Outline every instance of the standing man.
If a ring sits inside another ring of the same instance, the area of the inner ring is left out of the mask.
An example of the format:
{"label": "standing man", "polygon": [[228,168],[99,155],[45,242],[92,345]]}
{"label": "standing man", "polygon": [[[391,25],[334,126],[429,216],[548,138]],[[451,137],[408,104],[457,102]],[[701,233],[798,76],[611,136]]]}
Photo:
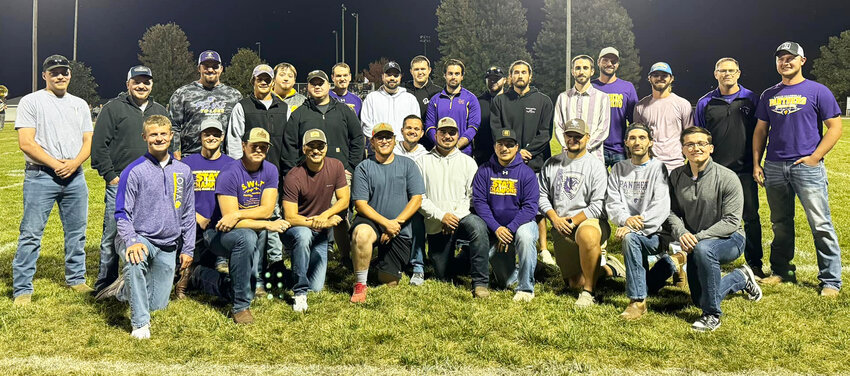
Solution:
{"label": "standing man", "polygon": [[651,67],[648,79],[652,87],[652,94],[641,99],[634,108],[634,121],[645,124],[653,130],[654,144],[653,151],[658,159],[664,163],[669,173],[684,164],[684,159],[681,152],[680,137],[682,130],[693,125],[693,120],[690,102],[672,92],[672,85],[674,78],[671,68],[667,63],[657,62]]}
{"label": "standing man", "polygon": [[743,290],[752,301],[761,300],[762,293],[750,268],[745,265],[721,277],[720,265],[732,262],[742,254],[745,240],[741,224],[741,215],[743,208],[743,195],[739,180],[734,172],[714,162],[711,157],[714,149],[711,135],[705,128],[692,127],[683,131],[681,136],[682,152],[686,155],[688,163],[671,172],[669,179],[671,210],[668,219],[673,237],[679,241],[683,251],[688,252],[687,275],[692,301],[702,309],[702,316],[691,325],[694,331],[713,331],[720,327],[721,303],[726,295]]}
{"label": "standing man", "polygon": [[384,65],[384,72],[382,77],[383,85],[378,89],[368,94],[364,100],[361,115],[363,126],[363,134],[368,138],[373,136],[372,130],[378,123],[386,123],[391,125],[399,143],[404,140],[401,131],[404,118],[421,113],[415,97],[399,85],[402,75],[399,65],[393,60]]}
{"label": "standing man", "polygon": [[[573,88],[560,94],[556,100],[553,121],[553,129],[564,129],[565,123],[571,119],[580,119],[587,125],[589,138],[586,148],[587,152],[597,158],[604,163],[603,143],[608,139],[610,124],[610,109],[609,96],[603,92],[594,88],[590,81],[594,73],[593,60],[589,55],[580,55],[573,58],[571,62],[571,73],[575,82]],[[555,137],[562,148],[566,148],[566,142],[562,132],[556,132]]]}
{"label": "standing man", "polygon": [[[223,126],[216,119],[207,119],[201,125],[201,132],[202,148],[200,153],[188,156],[181,161],[189,166],[194,177],[195,217],[197,225],[195,245],[196,257],[195,264],[205,262],[208,254],[203,239],[203,232],[212,227],[210,223],[216,207],[216,198],[215,194],[216,182],[222,170],[233,163],[234,159],[222,153],[220,147],[224,139]],[[192,272],[188,267],[181,272],[181,276],[175,287],[175,298],[180,299],[184,298]],[[215,268],[224,272],[228,272],[228,261],[224,258],[208,257],[215,260]]]}
{"label": "standing man", "polygon": [[[608,178],[607,196],[605,202],[606,211],[611,221],[618,227],[614,236],[621,241],[626,270],[626,294],[630,299],[630,303],[621,315],[625,320],[638,320],[647,310],[646,299],[649,293],[654,294],[663,287],[665,281],[675,273],[686,262],[686,254],[682,252],[676,253],[672,258],[666,254],[668,240],[662,238],[661,229],[670,213],[669,188],[667,184],[668,173],[663,163],[652,157],[651,149],[653,144],[651,131],[645,124],[633,123],[627,127],[625,145],[629,151],[630,159],[618,162],[614,165]],[[650,255],[661,256],[650,270],[648,259]]]}
{"label": "standing man", "polygon": [[249,95],[239,101],[234,107],[229,120],[226,153],[234,159],[242,158],[242,143],[252,128],[259,127],[265,129],[271,136],[272,143],[266,160],[279,168],[282,154],[284,128],[288,118],[288,106],[277,96],[272,94],[272,82],[275,73],[269,65],[262,64],[255,67],[252,72],[251,83],[253,87],[253,95]]}
{"label": "standing man", "polygon": [[[430,76],[432,70],[429,59],[422,55],[417,55],[410,61],[410,72],[413,80],[404,82],[402,85],[407,91],[415,96],[420,109],[419,115],[422,120],[426,119],[428,105],[433,97],[442,91],[442,88],[431,81]],[[434,145],[430,139],[426,138],[421,141],[426,148],[429,151]]]}
{"label": "standing man", "polygon": [[460,135],[457,147],[465,154],[472,155],[472,142],[480,126],[480,108],[476,96],[461,86],[465,68],[461,60],[449,59],[445,64],[444,76],[446,81],[446,88],[432,98],[429,103],[425,121],[426,133],[430,141],[436,144],[436,128],[438,120],[449,116],[456,122]]}
{"label": "standing man", "polygon": [[243,98],[239,91],[220,82],[220,77],[224,69],[220,56],[216,51],[208,50],[200,54],[198,60],[199,80],[185,85],[177,89],[170,98],[168,107],[173,124],[174,140],[171,149],[174,153],[175,158],[179,159],[183,156],[200,152],[201,148],[200,135],[200,125],[206,118],[214,118],[223,124],[228,124],[232,109]]}
{"label": "standing man", "polygon": [[367,159],[357,166],[354,176],[351,197],[355,202],[357,214],[352,224],[352,241],[353,259],[356,281],[350,301],[354,303],[365,303],[367,291],[367,277],[373,246],[378,246],[377,270],[377,280],[390,286],[396,286],[401,277],[403,268],[411,258],[411,244],[412,232],[409,220],[420,207],[425,189],[421,175],[415,163],[408,158],[397,158],[393,152],[396,140],[392,125],[381,123],[374,127],[370,141],[375,152],[374,158]]}
{"label": "standing man", "polygon": [[97,298],[116,297],[120,300],[129,302],[131,314],[132,337],[139,339],[150,339],[150,312],[165,308],[168,304],[176,266],[175,252],[179,252],[180,270],[188,268],[193,260],[196,230],[193,187],[190,168],[185,164],[172,158],[168,151],[173,137],[170,120],[162,115],[153,115],[144,121],[143,137],[147,144],[147,153],[129,164],[121,175],[116,199],[115,216],[121,239],[125,243],[123,275],[98,294]]}
{"label": "standing man", "polygon": [[606,171],[603,160],[588,154],[587,148],[590,138],[590,131],[582,119],[571,119],[559,128],[567,145],[563,152],[547,160],[538,176],[540,191],[539,203],[540,211],[551,221],[553,229],[557,231],[554,241],[555,257],[564,280],[571,288],[582,288],[575,305],[583,308],[596,304],[595,287],[600,276],[621,277],[625,275],[625,269],[619,261],[612,256],[602,256],[602,245],[610,236],[610,229],[604,210],[604,203],[606,192]]}
{"label": "standing man", "polygon": [[287,119],[291,116],[298,107],[302,105],[307,98],[302,94],[297,92],[294,87],[296,82],[297,72],[296,68],[290,63],[283,62],[276,65],[274,69],[275,74],[274,79],[273,91],[276,96],[288,105]]}
{"label": "standing man", "polygon": [[81,165],[90,155],[93,129],[89,110],[85,101],[67,92],[71,77],[69,61],[62,55],[52,55],[43,62],[42,78],[46,84],[46,88],[24,96],[19,103],[15,128],[18,132],[18,142],[26,161],[23,189],[23,212],[17,250],[12,263],[14,305],[26,305],[30,303],[33,290],[32,282],[41,247],[41,239],[54,202],[58,205],[65,236],[65,282],[77,293],[87,293],[93,291],[85,282],[85,235],[88,213],[88,191]]}
{"label": "standing man", "polygon": [[741,72],[738,62],[729,56],[716,61],[714,75],[718,83],[717,89],[708,92],[698,101],[694,114],[694,125],[708,129],[716,143],[723,146],[713,154],[713,161],[737,173],[743,189],[744,199],[743,219],[746,233],[745,259],[757,277],[764,279],[761,225],[758,211],[759,205],[758,188],[753,177],[752,142],[756,121],[756,112],[758,101],[758,96],[738,83]]}
{"label": "standing man", "polygon": [[[449,117],[444,117],[437,123],[437,144],[432,151],[416,161],[422,174],[425,186],[425,192],[420,210],[425,219],[425,231],[428,235],[429,251],[429,258],[434,267],[437,278],[450,281],[457,273],[468,273],[472,274],[473,296],[477,298],[485,298],[489,296],[489,264],[488,260],[489,238],[487,225],[480,217],[470,212],[472,193],[472,184],[478,167],[472,158],[457,149],[460,133],[455,120]],[[460,258],[455,258],[456,240],[469,241],[469,250]]]}
{"label": "standing man", "polygon": [[332,79],[334,83],[334,87],[329,95],[339,102],[345,104],[351,108],[359,118],[362,105],[362,101],[358,95],[348,91],[349,85],[351,81],[351,71],[349,66],[343,62],[335,64],[332,68]]}
{"label": "standing man", "polygon": [[254,128],[249,133],[249,137],[243,143],[243,156],[224,168],[216,180],[215,191],[217,202],[210,224],[204,232],[204,239],[209,249],[215,256],[228,258],[229,262],[229,279],[222,278],[219,272],[200,265],[194,268],[190,281],[209,294],[220,296],[232,301],[232,316],[235,324],[251,324],[254,320],[249,308],[255,294],[255,268],[259,264],[269,230],[280,234],[289,228],[289,223],[283,219],[271,220],[278,195],[279,171],[265,158],[270,146],[270,137],[267,131],[261,128]]}
{"label": "standing man", "polygon": [[511,129],[500,129],[495,138],[494,157],[478,169],[473,180],[473,191],[472,202],[475,213],[484,220],[489,231],[490,252],[489,256],[497,286],[503,288],[517,283],[513,300],[528,302],[534,298],[534,272],[537,262],[535,245],[537,241],[538,231],[535,216],[538,211],[539,187],[534,173],[524,162],[519,153],[520,149],[516,132]]}
{"label": "standing man", "polygon": [[[328,148],[325,133],[319,129],[309,129],[304,134],[302,142],[305,161],[288,172],[284,182],[282,200],[286,219],[292,226],[283,235],[283,241],[292,253],[293,284],[294,302],[293,309],[297,312],[304,312],[307,308],[307,291],[319,292],[323,289],[326,273],[329,230],[341,223],[349,205],[350,191],[343,164],[334,158],[326,158]],[[331,200],[334,196],[337,200],[331,206]]]}
{"label": "standing man", "polygon": [[[793,264],[795,237],[794,228],[794,195],[798,196],[806,214],[814,240],[819,268],[818,278],[820,282],[821,296],[834,297],[838,295],[841,287],[841,263],[839,242],[831,217],[828,199],[828,181],[823,159],[839,140],[842,132],[841,111],[831,91],[823,85],[804,78],[801,69],[806,61],[802,47],[794,42],[785,42],[776,49],[776,67],[783,81],[762,93],[756,114],[758,119],[753,140],[753,175],[756,181],[765,187],[774,231],[770,260],[774,275],[763,280],[767,284],[776,284],[782,282],[796,282],[796,268]],[[764,168],[760,166],[766,140],[769,140]],[[823,124],[828,130],[823,133]]]}
{"label": "standing man", "polygon": [[501,94],[506,80],[505,75],[500,67],[496,66],[491,66],[484,74],[485,83],[487,88],[478,98],[481,115],[481,122],[477,133],[473,142],[473,148],[472,155],[476,162],[479,166],[488,161],[492,156],[494,151],[493,144],[493,135],[490,126],[490,110],[492,99]]}
{"label": "standing man", "polygon": [[144,133],[143,124],[145,119],[153,115],[168,115],[167,109],[149,98],[153,85],[153,78],[150,68],[140,65],[129,69],[126,84],[127,90],[108,102],[103,108],[94,128],[91,161],[92,166],[106,182],[104,200],[103,233],[100,248],[100,265],[97,280],[94,287],[97,292],[111,284],[118,276],[118,257],[123,248],[122,243],[116,240],[117,226],[114,214],[116,194],[121,172],[133,161],[146,153],[148,149],[144,139],[138,136]]}
{"label": "standing man", "polygon": [[6,101],[6,93],[4,92],[5,93],[0,93],[0,130],[4,129],[5,123],[5,119],[7,106]]}
{"label": "standing man", "polygon": [[634,86],[631,82],[619,79],[616,74],[619,67],[619,52],[613,47],[605,47],[600,51],[597,63],[599,70],[599,77],[591,82],[596,89],[608,94],[611,111],[610,120],[609,134],[604,143],[604,153],[606,167],[611,167],[619,161],[626,159],[624,144],[624,138],[627,122],[631,123],[635,105],[638,99]]}

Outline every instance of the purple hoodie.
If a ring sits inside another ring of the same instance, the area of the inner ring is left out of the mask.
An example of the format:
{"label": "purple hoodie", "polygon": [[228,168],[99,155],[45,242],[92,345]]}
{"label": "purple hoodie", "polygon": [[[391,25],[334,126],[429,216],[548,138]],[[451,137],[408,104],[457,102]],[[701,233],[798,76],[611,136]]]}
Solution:
{"label": "purple hoodie", "polygon": [[432,97],[428,104],[426,115],[424,120],[425,132],[429,139],[436,144],[436,132],[437,122],[444,117],[449,117],[455,120],[458,127],[459,137],[465,137],[471,142],[460,151],[471,156],[472,148],[472,141],[478,131],[481,120],[481,112],[478,100],[476,96],[464,88],[461,88],[460,92],[456,95],[450,95],[444,90]]}
{"label": "purple hoodie", "polygon": [[518,152],[515,158],[507,167],[501,166],[496,155],[479,168],[473,180],[473,190],[472,203],[475,213],[484,220],[492,233],[501,226],[505,226],[514,234],[521,225],[533,221],[538,211],[539,187],[537,179],[532,169],[524,163]]}
{"label": "purple hoodie", "polygon": [[139,242],[140,235],[158,247],[173,247],[182,244],[182,253],[192,257],[195,245],[196,227],[194,196],[194,178],[188,165],[170,156],[164,167],[148,152],[131,163],[122,171],[116,195],[115,218],[117,222],[118,232],[127,247]]}

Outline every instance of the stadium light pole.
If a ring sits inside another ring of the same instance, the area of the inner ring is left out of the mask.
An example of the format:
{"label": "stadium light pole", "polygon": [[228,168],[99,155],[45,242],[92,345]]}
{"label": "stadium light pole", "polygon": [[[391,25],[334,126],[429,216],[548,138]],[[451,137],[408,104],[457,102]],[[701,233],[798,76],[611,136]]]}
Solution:
{"label": "stadium light pole", "polygon": [[332,30],[332,32],[335,38],[335,61],[334,59],[335,64],[339,62],[339,35],[337,31],[338,30]]}
{"label": "stadium light pole", "polygon": [[259,41],[254,44],[256,44],[258,48],[257,53],[259,58],[261,59],[261,42]]}
{"label": "stadium light pole", "polygon": [[79,0],[75,0],[75,6],[74,25],[74,29],[73,52],[73,60],[76,61],[77,57],[78,25],[79,2]]}
{"label": "stadium light pole", "polygon": [[355,26],[356,24],[355,31],[355,71],[357,71],[359,64],[359,13],[354,12],[356,13],[352,13],[352,15],[355,19]]}
{"label": "stadium light pole", "polygon": [[571,51],[571,6],[572,0],[567,0],[566,13],[566,59],[567,65],[565,75],[566,90],[568,91],[570,87],[570,71]]}
{"label": "stadium light pole", "polygon": [[430,36],[428,35],[420,35],[420,41],[423,45],[423,56],[427,57],[427,44],[430,43]]}
{"label": "stadium light pole", "polygon": [[341,62],[345,63],[345,21],[344,23],[345,17],[345,13],[347,9],[344,4],[341,4],[341,47],[342,45],[341,52],[341,56],[342,58]]}
{"label": "stadium light pole", "polygon": [[32,62],[33,66],[32,83],[32,92],[37,91],[37,74],[38,70],[37,53],[37,30],[38,8],[38,0],[33,0],[33,6],[32,39]]}

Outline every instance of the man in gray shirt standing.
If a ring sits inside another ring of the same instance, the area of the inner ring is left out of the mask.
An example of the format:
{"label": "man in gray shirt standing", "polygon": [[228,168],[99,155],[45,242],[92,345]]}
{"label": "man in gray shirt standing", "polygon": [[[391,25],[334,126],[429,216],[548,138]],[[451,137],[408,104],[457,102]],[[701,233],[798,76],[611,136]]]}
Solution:
{"label": "man in gray shirt standing", "polygon": [[727,294],[743,290],[751,300],[757,301],[761,299],[762,294],[751,269],[745,265],[721,277],[720,264],[734,262],[743,252],[745,239],[741,223],[743,207],[743,192],[736,173],[712,161],[711,155],[714,150],[710,131],[700,127],[691,127],[682,131],[681,140],[683,153],[689,162],[671,172],[669,179],[671,210],[668,220],[674,238],[679,240],[682,250],[688,253],[687,274],[692,301],[702,309],[702,315],[691,327],[696,331],[715,331],[720,325],[720,303]]}
{"label": "man in gray shirt standing", "polygon": [[565,281],[570,287],[582,289],[575,306],[583,308],[595,304],[594,289],[599,276],[624,276],[625,269],[621,262],[612,257],[605,257],[602,251],[601,244],[609,238],[610,230],[603,207],[606,193],[606,169],[603,161],[588,153],[587,146],[590,139],[590,131],[583,120],[576,118],[561,124],[559,131],[563,132],[566,147],[564,152],[548,159],[538,175],[540,191],[539,204],[540,212],[546,215],[552,224],[553,230],[557,231],[553,240],[556,260]]}
{"label": "man in gray shirt standing", "polygon": [[88,191],[81,165],[90,157],[93,129],[89,108],[85,101],[67,92],[71,77],[69,61],[62,55],[52,55],[43,62],[42,77],[46,83],[46,88],[24,96],[19,103],[15,127],[18,132],[18,142],[26,161],[23,189],[23,213],[17,250],[12,264],[14,305],[29,305],[33,291],[33,278],[41,247],[41,239],[52,208],[57,202],[64,231],[65,269],[65,279],[68,286],[77,293],[88,293],[93,291],[85,282],[85,245],[88,208]]}

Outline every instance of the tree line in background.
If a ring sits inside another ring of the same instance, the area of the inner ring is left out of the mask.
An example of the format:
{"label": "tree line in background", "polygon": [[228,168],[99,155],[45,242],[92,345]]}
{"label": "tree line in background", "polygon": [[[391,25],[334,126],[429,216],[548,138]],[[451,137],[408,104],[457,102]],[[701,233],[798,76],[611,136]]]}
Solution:
{"label": "tree line in background", "polygon": [[[533,66],[533,85],[553,98],[567,87],[566,26],[566,0],[545,0],[542,28],[529,53],[527,36],[528,26],[526,11],[520,0],[442,0],[436,11],[440,58],[433,62],[433,77],[438,84],[443,84],[442,65],[449,58],[459,59],[465,63],[464,87],[477,94],[486,90],[482,74],[492,65],[499,65],[506,73],[510,64],[517,59],[528,60]],[[586,54],[595,58],[601,48],[614,45],[620,52],[622,62],[617,76],[640,86],[640,52],[635,46],[632,20],[618,0],[572,0],[572,55]],[[139,41],[139,61],[156,72],[156,83],[151,97],[164,105],[177,88],[197,78],[197,69],[187,36],[177,23],[151,25]],[[820,47],[820,56],[812,62],[812,73],[818,81],[825,83],[841,102],[850,94],[850,30],[829,38],[828,45]],[[249,80],[254,66],[265,62],[250,48],[239,48],[222,75],[222,82],[237,89],[244,95],[250,94],[252,89]],[[72,64],[73,78],[68,91],[92,104],[98,103],[97,84],[88,65],[75,60]],[[383,65],[388,59],[383,57],[372,62],[356,76],[357,82],[366,79],[380,85]],[[401,57],[393,57],[403,64],[407,61]]]}

